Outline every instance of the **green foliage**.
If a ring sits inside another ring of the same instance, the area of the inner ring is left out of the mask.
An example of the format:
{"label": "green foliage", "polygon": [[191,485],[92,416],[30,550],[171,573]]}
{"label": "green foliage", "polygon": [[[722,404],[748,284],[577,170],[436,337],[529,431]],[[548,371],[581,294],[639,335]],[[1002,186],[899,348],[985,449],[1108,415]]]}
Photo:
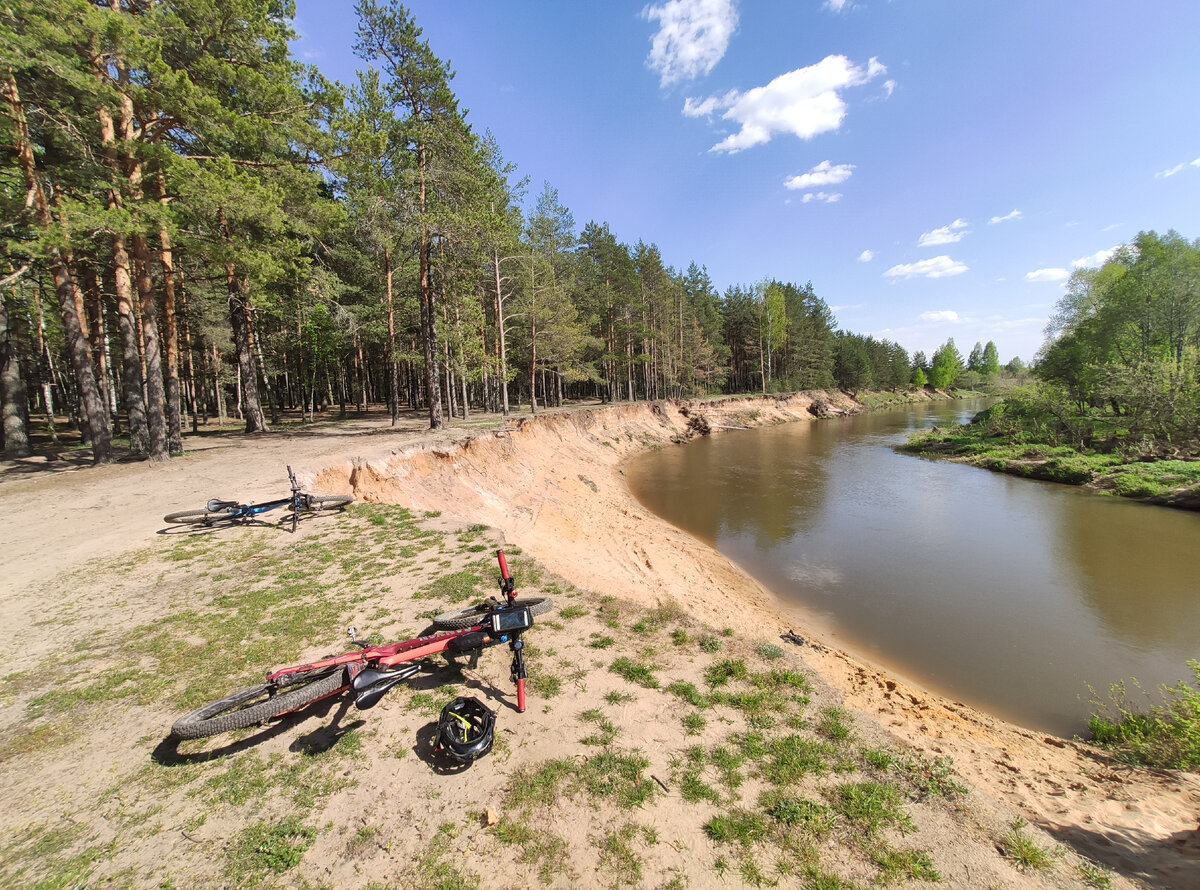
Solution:
{"label": "green foliage", "polygon": [[909,827],[912,821],[903,808],[903,798],[898,787],[892,783],[868,781],[849,782],[838,785],[832,795],[832,807],[848,821],[858,826],[867,834],[873,834],[883,828],[893,825]]}
{"label": "green foliage", "polygon": [[655,689],[659,687],[659,681],[654,674],[655,666],[636,662],[627,656],[619,656],[610,666],[609,670],[613,673],[617,674],[627,681],[648,688]]}
{"label": "green foliage", "polygon": [[1110,690],[1110,702],[1103,713],[1094,713],[1089,719],[1089,727],[1095,743],[1109,749],[1119,758],[1127,762],[1171,769],[1189,769],[1200,765],[1200,660],[1188,660],[1188,666],[1194,674],[1196,686],[1184,680],[1174,685],[1163,685],[1161,693],[1165,703],[1153,705],[1146,711],[1134,711],[1128,704],[1125,683],[1114,684]]}
{"label": "green foliage", "polygon": [[1042,870],[1048,868],[1053,864],[1054,856],[1048,851],[1041,847],[1023,831],[1027,824],[1019,818],[1011,824],[1008,831],[997,843],[1002,854],[1022,869]]}
{"label": "green foliage", "polygon": [[262,872],[283,872],[297,866],[315,837],[316,832],[293,816],[278,822],[261,821],[250,826],[239,835],[229,853],[229,872],[235,879],[245,883],[260,880]]}
{"label": "green foliage", "polygon": [[947,389],[953,386],[958,377],[964,369],[964,365],[961,355],[955,345],[952,337],[934,353],[928,375],[929,385],[936,389]]}
{"label": "green foliage", "polygon": [[762,816],[746,810],[737,809],[729,813],[715,816],[704,825],[705,833],[713,840],[719,843],[735,843],[748,846],[764,839],[768,832],[768,826]]}

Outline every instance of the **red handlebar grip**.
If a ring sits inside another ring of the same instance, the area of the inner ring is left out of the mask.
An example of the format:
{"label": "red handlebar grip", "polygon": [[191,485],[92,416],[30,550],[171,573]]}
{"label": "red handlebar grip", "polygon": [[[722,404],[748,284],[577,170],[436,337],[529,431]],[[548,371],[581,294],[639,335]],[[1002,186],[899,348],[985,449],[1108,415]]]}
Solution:
{"label": "red handlebar grip", "polygon": [[509,570],[504,552],[503,550],[497,550],[497,556],[501,573],[501,577],[507,580],[510,576]]}
{"label": "red handlebar grip", "polygon": [[517,680],[517,704],[518,712],[524,713],[526,709],[525,680],[522,678]]}

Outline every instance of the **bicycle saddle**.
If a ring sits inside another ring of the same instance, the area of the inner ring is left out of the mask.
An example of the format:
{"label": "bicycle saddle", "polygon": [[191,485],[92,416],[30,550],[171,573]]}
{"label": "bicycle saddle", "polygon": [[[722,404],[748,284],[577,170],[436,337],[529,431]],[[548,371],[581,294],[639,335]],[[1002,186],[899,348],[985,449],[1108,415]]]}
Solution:
{"label": "bicycle saddle", "polygon": [[237,501],[228,501],[217,499],[210,499],[207,503],[206,508],[207,512],[221,512],[237,506]]}

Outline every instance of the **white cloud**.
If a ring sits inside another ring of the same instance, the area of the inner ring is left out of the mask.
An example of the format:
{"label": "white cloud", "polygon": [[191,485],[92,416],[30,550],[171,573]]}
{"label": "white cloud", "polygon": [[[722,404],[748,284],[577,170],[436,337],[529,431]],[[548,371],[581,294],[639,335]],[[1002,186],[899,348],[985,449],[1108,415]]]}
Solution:
{"label": "white cloud", "polygon": [[994,216],[990,218],[989,225],[1020,219],[1024,215],[1019,209],[1015,209],[1008,214],[1003,216]]}
{"label": "white cloud", "polygon": [[1030,272],[1025,275],[1025,280],[1032,282],[1053,282],[1062,281],[1068,278],[1070,274],[1069,271],[1063,268],[1045,268]]}
{"label": "white cloud", "polygon": [[919,277],[932,278],[948,277],[964,273],[969,267],[944,255],[909,264],[900,264],[892,267],[883,273],[883,277],[895,279],[902,278],[906,279]]}
{"label": "white cloud", "polygon": [[658,21],[660,27],[652,39],[652,46],[646,65],[659,73],[661,87],[709,73],[724,55],[738,23],[738,14],[733,0],[668,0],[660,6],[645,6],[641,14],[647,21]]}
{"label": "white cloud", "polygon": [[875,253],[868,249],[864,249],[858,258],[858,262],[870,262],[874,259]]}
{"label": "white cloud", "polygon": [[1196,158],[1195,160],[1178,164],[1173,167],[1155,173],[1155,178],[1168,178],[1178,173],[1188,166],[1200,168],[1200,158]]}
{"label": "white cloud", "polygon": [[885,98],[890,98],[897,86],[897,82],[893,79],[886,80],[883,85],[885,92]]}
{"label": "white cloud", "polygon": [[921,321],[932,323],[954,323],[959,321],[959,317],[956,311],[950,310],[938,310],[921,313],[919,317]]}
{"label": "white cloud", "polygon": [[843,193],[828,193],[821,191],[816,193],[806,193],[802,198],[802,203],[808,203],[814,200],[818,200],[827,203],[834,203],[838,201],[843,197]]}
{"label": "white cloud", "polygon": [[886,71],[886,67],[875,58],[871,58],[865,68],[855,65],[842,55],[831,55],[816,64],[780,75],[766,85],[741,93],[735,90],[721,96],[701,100],[687,98],[682,112],[687,116],[707,116],[723,110],[722,119],[740,124],[740,129],[712,147],[712,151],[734,153],[769,142],[776,133],[791,133],[806,140],[823,133],[838,130],[845,116],[847,107],[840,94],[840,90],[865,84]]}
{"label": "white cloud", "polygon": [[948,225],[922,234],[918,242],[919,246],[933,246],[959,242],[968,231],[968,223],[960,218]]}
{"label": "white cloud", "polygon": [[826,0],[825,6],[835,12],[840,12],[849,4],[849,0]]}
{"label": "white cloud", "polygon": [[855,165],[847,164],[832,165],[830,161],[824,160],[806,173],[790,177],[783,183],[788,190],[800,190],[815,187],[840,184],[850,178]]}
{"label": "white cloud", "polygon": [[1098,251],[1094,254],[1077,259],[1072,262],[1073,268],[1097,268],[1103,266],[1112,256],[1118,248],[1118,245],[1108,249]]}

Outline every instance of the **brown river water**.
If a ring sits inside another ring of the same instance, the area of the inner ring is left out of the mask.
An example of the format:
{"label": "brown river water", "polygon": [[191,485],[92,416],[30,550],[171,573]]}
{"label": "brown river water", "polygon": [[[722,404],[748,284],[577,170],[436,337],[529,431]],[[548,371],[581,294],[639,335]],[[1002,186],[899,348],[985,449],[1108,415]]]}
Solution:
{"label": "brown river water", "polygon": [[809,614],[831,641],[928,688],[1024,726],[1068,736],[1085,733],[1087,716],[1095,710],[1089,685],[1105,700],[1111,683],[1136,677],[1151,699],[1131,688],[1129,703],[1138,708],[1159,700],[1158,685],[1192,677],[1186,660],[1200,658],[1200,515],[1093,494],[1078,488],[1016,478],[972,467],[902,455],[891,448],[912,430],[969,419],[984,402],[931,402],[897,411],[723,433],[639,456],[624,469],[632,492],[648,509],[719,550],[783,599]]}

